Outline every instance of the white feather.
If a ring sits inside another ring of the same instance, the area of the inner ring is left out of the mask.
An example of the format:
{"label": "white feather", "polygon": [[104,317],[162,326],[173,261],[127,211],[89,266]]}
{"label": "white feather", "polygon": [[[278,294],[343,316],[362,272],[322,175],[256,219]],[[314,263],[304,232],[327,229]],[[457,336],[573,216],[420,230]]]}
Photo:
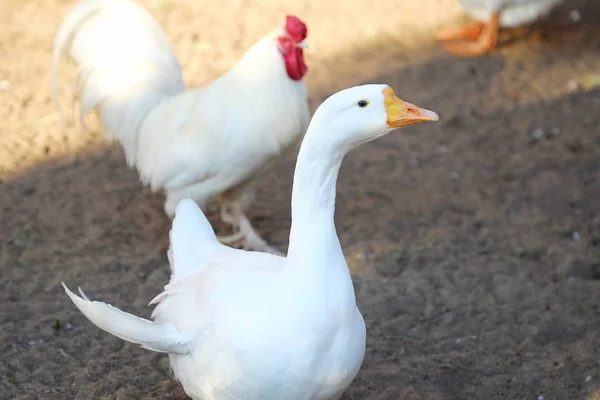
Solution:
{"label": "white feather", "polygon": [[[164,291],[150,302],[157,305],[152,314],[154,323],[125,314],[107,305],[88,301],[71,294],[71,299],[96,325],[118,336],[156,350],[168,351],[173,371],[188,395],[196,400],[337,400],[356,376],[364,357],[366,334],[364,321],[357,307],[352,281],[334,225],[335,184],[340,165],[345,154],[359,145],[388,133],[397,122],[417,121],[414,113],[420,112],[421,121],[439,119],[436,114],[391,97],[387,85],[364,85],[339,92],[325,101],[316,112],[299,152],[292,194],[292,223],[288,258],[265,253],[232,249],[219,243],[205,217],[195,202],[185,199],[178,203],[170,237],[171,247],[172,276]],[[399,111],[410,106],[413,110],[409,115]],[[364,99],[368,106],[360,106]]]}
{"label": "white feather", "polygon": [[230,71],[204,87],[185,91],[179,62],[161,29],[151,15],[131,0],[81,0],[66,16],[56,36],[53,52],[53,91],[56,99],[56,72],[61,54],[74,59],[79,67],[77,90],[80,99],[82,115],[96,108],[107,135],[118,138],[124,149],[128,164],[137,168],[142,182],[151,186],[153,190],[165,189],[167,193],[166,211],[171,217],[179,200],[189,197],[202,206],[223,192],[255,176],[274,158],[291,145],[305,132],[309,119],[305,82],[289,80],[275,38],[282,28],[275,30],[256,43]]}
{"label": "white feather", "polygon": [[194,202],[188,199],[184,199],[177,205],[176,212],[176,217],[173,221],[173,226],[169,234],[170,240],[169,259],[171,264],[172,278],[178,278],[198,272],[198,260],[202,255],[202,250],[207,251],[211,251],[218,242],[213,229],[206,217]]}
{"label": "white feather", "polygon": [[558,4],[563,0],[459,0],[460,3],[473,18],[486,22],[490,19],[492,13],[500,12],[500,24],[504,27],[517,27],[534,21],[546,15]]}
{"label": "white feather", "polygon": [[172,324],[155,322],[140,318],[102,302],[90,301],[80,288],[80,297],[71,292],[66,285],[62,283],[66,293],[77,307],[90,321],[103,330],[131,343],[135,343],[146,349],[158,352],[165,352],[181,354],[188,354],[191,350],[190,343],[176,330]]}
{"label": "white feather", "polygon": [[56,92],[56,78],[59,59],[62,53],[75,60],[79,66],[76,88],[79,96],[81,117],[97,107],[104,128],[107,134],[118,139],[123,146],[129,165],[134,165],[139,129],[148,114],[159,102],[183,91],[184,87],[180,65],[167,39],[153,17],[133,1],[127,0],[82,0],[68,13],[61,25],[56,36],[53,49],[53,67],[52,71],[53,95],[58,104]]}

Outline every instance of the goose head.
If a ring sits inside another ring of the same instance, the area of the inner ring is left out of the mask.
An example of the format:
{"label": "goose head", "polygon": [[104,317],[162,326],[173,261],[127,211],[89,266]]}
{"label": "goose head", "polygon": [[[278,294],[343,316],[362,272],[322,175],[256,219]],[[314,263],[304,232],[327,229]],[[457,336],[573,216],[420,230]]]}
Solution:
{"label": "goose head", "polygon": [[417,106],[400,99],[396,96],[393,89],[387,85],[369,84],[346,89],[336,93],[323,102],[315,112],[307,136],[315,146],[330,150],[336,150],[346,153],[362,144],[376,139],[399,127],[420,123],[439,120],[438,115],[434,112]]}

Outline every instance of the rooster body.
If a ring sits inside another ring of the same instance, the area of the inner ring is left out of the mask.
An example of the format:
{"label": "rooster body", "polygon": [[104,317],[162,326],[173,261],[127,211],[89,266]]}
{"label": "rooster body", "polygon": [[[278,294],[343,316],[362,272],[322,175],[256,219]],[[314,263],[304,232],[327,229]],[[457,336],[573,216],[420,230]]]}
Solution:
{"label": "rooster body", "polygon": [[157,22],[148,12],[131,0],[82,0],[66,16],[56,36],[53,52],[53,91],[56,97],[57,65],[62,54],[75,60],[79,67],[75,89],[79,97],[81,118],[90,111],[96,110],[105,133],[119,141],[123,148],[128,165],[137,169],[141,180],[155,191],[164,190],[166,194],[165,211],[172,219],[176,205],[182,198],[193,198],[201,208],[214,199],[221,203],[223,220],[233,225],[238,232],[223,241],[240,242],[244,247],[273,252],[253,229],[244,213],[254,198],[256,180],[283,151],[295,143],[306,130],[310,118],[306,86],[300,74],[304,73],[301,45],[294,43],[289,65],[285,53],[291,38],[306,37],[306,28],[298,35],[299,20],[290,20],[284,28],[277,28],[260,40],[225,74],[201,88],[185,90],[180,65],[172,48]]}

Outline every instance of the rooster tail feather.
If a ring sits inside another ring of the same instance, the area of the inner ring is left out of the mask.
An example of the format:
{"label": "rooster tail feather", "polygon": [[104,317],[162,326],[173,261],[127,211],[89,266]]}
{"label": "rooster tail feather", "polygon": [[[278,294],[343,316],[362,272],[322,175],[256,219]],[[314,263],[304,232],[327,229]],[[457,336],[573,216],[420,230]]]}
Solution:
{"label": "rooster tail feather", "polygon": [[65,17],[60,26],[54,41],[51,78],[52,86],[52,95],[60,115],[64,117],[57,95],[57,81],[58,67],[61,56],[74,60],[78,66],[78,73],[73,88],[80,105],[80,121],[89,111],[96,110],[107,136],[117,138],[123,147],[129,166],[135,165],[137,137],[144,121],[153,108],[165,99],[182,92],[184,88],[181,67],[167,38],[154,18],[144,9],[131,0],[81,0]]}

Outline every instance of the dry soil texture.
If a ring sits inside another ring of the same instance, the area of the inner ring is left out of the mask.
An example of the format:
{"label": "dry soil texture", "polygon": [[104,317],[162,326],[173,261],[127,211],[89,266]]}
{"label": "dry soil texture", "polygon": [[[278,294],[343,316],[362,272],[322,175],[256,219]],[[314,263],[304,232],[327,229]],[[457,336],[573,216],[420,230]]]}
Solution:
{"label": "dry soil texture", "polygon": [[[299,14],[310,25],[309,82],[313,106],[339,88],[366,82],[388,82],[405,99],[439,112],[441,122],[404,129],[355,151],[346,160],[340,176],[336,218],[339,235],[353,273],[359,303],[368,327],[368,346],[363,368],[343,399],[600,399],[600,90],[593,88],[589,78],[600,75],[600,3],[594,0],[568,2],[536,28],[506,34],[498,51],[478,59],[460,59],[444,53],[433,40],[435,29],[460,18],[462,10],[451,0],[393,1],[335,0],[197,0],[148,0],[143,2],[162,24],[184,66],[186,81],[195,87],[215,78],[288,12]],[[162,210],[163,197],[140,186],[135,172],[126,168],[121,148],[104,140],[91,118],[91,132],[83,135],[77,126],[63,126],[50,98],[49,73],[52,39],[62,17],[73,3],[56,0],[2,0],[0,7],[0,219],[0,399],[185,399],[183,391],[170,376],[167,357],[127,344],[95,328],[72,305],[59,284],[82,285],[91,297],[105,300],[139,315],[150,316],[146,305],[169,279],[166,255],[170,225]],[[261,185],[261,200],[251,215],[267,239],[284,249],[289,228],[289,198],[295,156],[291,154]],[[62,68],[61,99],[66,100],[69,68]]]}

